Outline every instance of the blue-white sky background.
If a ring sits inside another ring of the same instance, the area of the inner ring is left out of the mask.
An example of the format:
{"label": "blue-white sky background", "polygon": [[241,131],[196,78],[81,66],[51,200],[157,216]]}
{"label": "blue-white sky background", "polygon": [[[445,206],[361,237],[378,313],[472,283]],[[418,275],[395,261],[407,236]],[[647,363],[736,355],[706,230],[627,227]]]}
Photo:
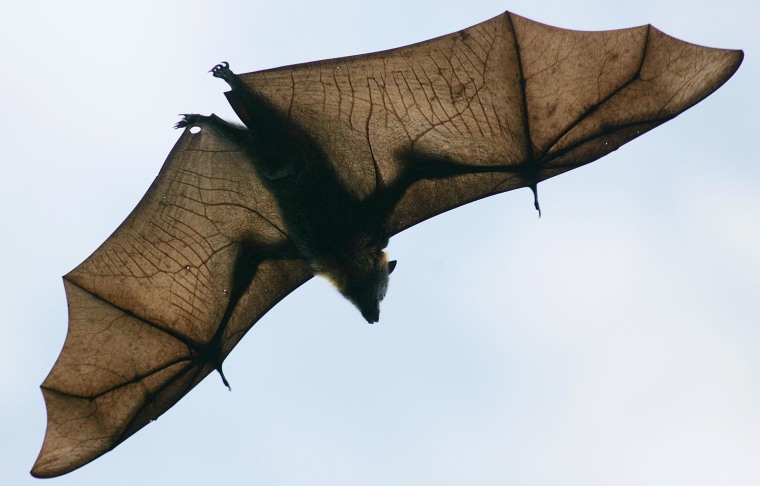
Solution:
{"label": "blue-white sky background", "polygon": [[326,0],[318,2],[278,1],[74,2],[9,1],[0,5],[0,269],[0,484],[40,484],[28,474],[43,439],[47,413],[38,387],[58,355],[66,333],[67,311],[61,277],[87,257],[125,218],[145,192],[179,135],[172,127],[181,112],[214,113],[235,119],[222,93],[227,85],[205,72],[224,59],[238,72],[397,47],[468,27],[507,10],[555,26],[586,30],[622,28],[651,22],[666,33],[702,45],[745,49],[745,63],[726,85],[697,106],[596,163],[541,184],[542,219],[537,218],[528,189],[493,197],[435,218],[393,238],[389,250],[399,261],[378,324],[371,326],[323,280],[313,280],[286,299],[259,322],[224,364],[234,391],[228,393],[215,373],[156,422],[92,463],[51,483],[63,485],[256,484],[266,485],[507,484],[587,485],[760,484],[760,66],[759,4],[754,1],[682,1],[416,0],[367,2]]}

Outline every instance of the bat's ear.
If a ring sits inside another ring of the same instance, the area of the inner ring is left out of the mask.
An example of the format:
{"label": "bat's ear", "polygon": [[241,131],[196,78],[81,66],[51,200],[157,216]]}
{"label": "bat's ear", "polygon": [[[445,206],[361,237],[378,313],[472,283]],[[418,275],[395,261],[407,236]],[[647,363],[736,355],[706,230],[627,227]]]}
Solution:
{"label": "bat's ear", "polygon": [[390,275],[393,271],[395,268],[397,264],[397,261],[395,260],[388,262],[388,274]]}

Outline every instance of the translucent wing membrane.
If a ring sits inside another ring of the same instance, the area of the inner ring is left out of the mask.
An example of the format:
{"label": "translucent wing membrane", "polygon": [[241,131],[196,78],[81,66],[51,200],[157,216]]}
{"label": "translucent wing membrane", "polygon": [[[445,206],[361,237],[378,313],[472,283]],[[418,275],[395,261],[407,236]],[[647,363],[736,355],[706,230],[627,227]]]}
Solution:
{"label": "translucent wing membrane", "polygon": [[[304,261],[270,257],[288,243],[275,203],[261,185],[248,159],[235,144],[217,134],[211,126],[202,126],[199,133],[184,132],[152,186],[130,216],[97,251],[64,278],[69,308],[69,331],[60,356],[42,387],[48,411],[48,424],[43,448],[32,472],[39,477],[55,476],[80,466],[101,455],[162,414],[218,366],[250,327],[271,307],[312,275]],[[242,289],[236,278],[235,262],[245,253],[252,274]]]}
{"label": "translucent wing membrane", "polygon": [[[705,48],[674,39],[650,26],[603,32],[582,32],[557,29],[508,13],[453,34],[389,51],[291,66],[236,76],[223,64],[214,71],[233,85],[230,100],[268,158],[255,160],[284,170],[270,171],[280,187],[308,161],[302,154],[318,154],[329,176],[361,209],[376,204],[374,211],[342,213],[373,216],[363,236],[384,246],[389,236],[447,210],[487,196],[522,187],[535,188],[538,182],[593,161],[693,106],[723,84],[741,64],[742,51]],[[61,355],[42,386],[48,410],[48,426],[43,447],[32,474],[42,477],[61,475],[102,455],[168,409],[214,369],[221,371],[222,361],[252,325],[275,304],[312,275],[309,265],[294,251],[276,201],[257,176],[249,150],[219,129],[225,125],[213,116],[198,122],[200,133],[185,130],[156,179],[136,209],[100,248],[64,278],[69,307],[69,330]],[[234,93],[244,91],[270,126],[253,124]],[[285,211],[290,218],[307,220],[300,211]],[[314,198],[337,200],[337,191]],[[300,143],[307,151],[287,151]]]}

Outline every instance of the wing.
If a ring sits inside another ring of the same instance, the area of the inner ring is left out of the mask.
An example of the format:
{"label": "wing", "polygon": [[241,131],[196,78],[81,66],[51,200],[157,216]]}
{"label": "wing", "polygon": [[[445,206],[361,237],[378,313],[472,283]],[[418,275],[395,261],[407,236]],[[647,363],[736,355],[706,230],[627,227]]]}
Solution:
{"label": "wing", "polygon": [[[469,29],[411,46],[378,53],[298,65],[238,76],[243,87],[265,101],[275,127],[258,127],[248,118],[235,89],[227,95],[243,121],[258,133],[276,138],[268,148],[300,144],[323,157],[340,184],[359,201],[381,201],[378,218],[387,237],[446,210],[496,193],[527,186],[591,162],[694,105],[724,83],[740,65],[742,52],[699,47],[669,37],[650,26],[596,33],[560,30],[507,13]],[[95,459],[163,413],[220,364],[246,331],[272,306],[313,274],[293,249],[274,200],[261,184],[243,147],[214,123],[201,125],[200,133],[184,132],[149,191],[129,218],[94,254],[64,278],[70,313],[69,331],[60,357],[42,386],[48,410],[48,426],[43,447],[32,474],[43,477],[60,475]],[[296,133],[297,141],[281,138]]]}
{"label": "wing", "polygon": [[214,369],[221,369],[221,362],[253,324],[276,303],[312,276],[307,263],[289,256],[289,243],[274,201],[258,180],[252,166],[237,144],[206,123],[197,134],[186,128],[146,195],[120,227],[89,258],[63,278],[69,306],[69,329],[61,354],[42,387],[49,417],[44,444],[31,474],[40,477],[57,476],[79,467],[108,451],[167,410]]}
{"label": "wing", "polygon": [[[456,176],[439,177],[432,173],[424,174],[399,197],[386,220],[388,236],[442,212],[486,196],[526,186],[535,189],[536,183],[597,159],[691,107],[717,89],[734,73],[742,61],[742,52],[701,47],[674,39],[650,26],[603,32],[570,31],[545,25],[508,13],[456,33],[391,51],[303,64],[241,75],[240,80],[250,90],[265,98],[291,121],[303,128],[323,147],[343,184],[363,199],[389,188],[404,175],[405,162],[440,161],[457,164]],[[227,95],[241,118],[254,130],[233,96]]]}

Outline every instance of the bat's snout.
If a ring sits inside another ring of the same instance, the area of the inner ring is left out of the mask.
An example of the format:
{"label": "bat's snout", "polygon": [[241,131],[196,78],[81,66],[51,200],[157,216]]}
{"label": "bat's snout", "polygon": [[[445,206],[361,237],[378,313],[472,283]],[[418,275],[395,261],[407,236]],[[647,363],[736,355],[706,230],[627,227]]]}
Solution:
{"label": "bat's snout", "polygon": [[379,321],[379,309],[373,309],[371,310],[362,310],[362,314],[366,321],[370,324],[371,324],[375,323]]}

